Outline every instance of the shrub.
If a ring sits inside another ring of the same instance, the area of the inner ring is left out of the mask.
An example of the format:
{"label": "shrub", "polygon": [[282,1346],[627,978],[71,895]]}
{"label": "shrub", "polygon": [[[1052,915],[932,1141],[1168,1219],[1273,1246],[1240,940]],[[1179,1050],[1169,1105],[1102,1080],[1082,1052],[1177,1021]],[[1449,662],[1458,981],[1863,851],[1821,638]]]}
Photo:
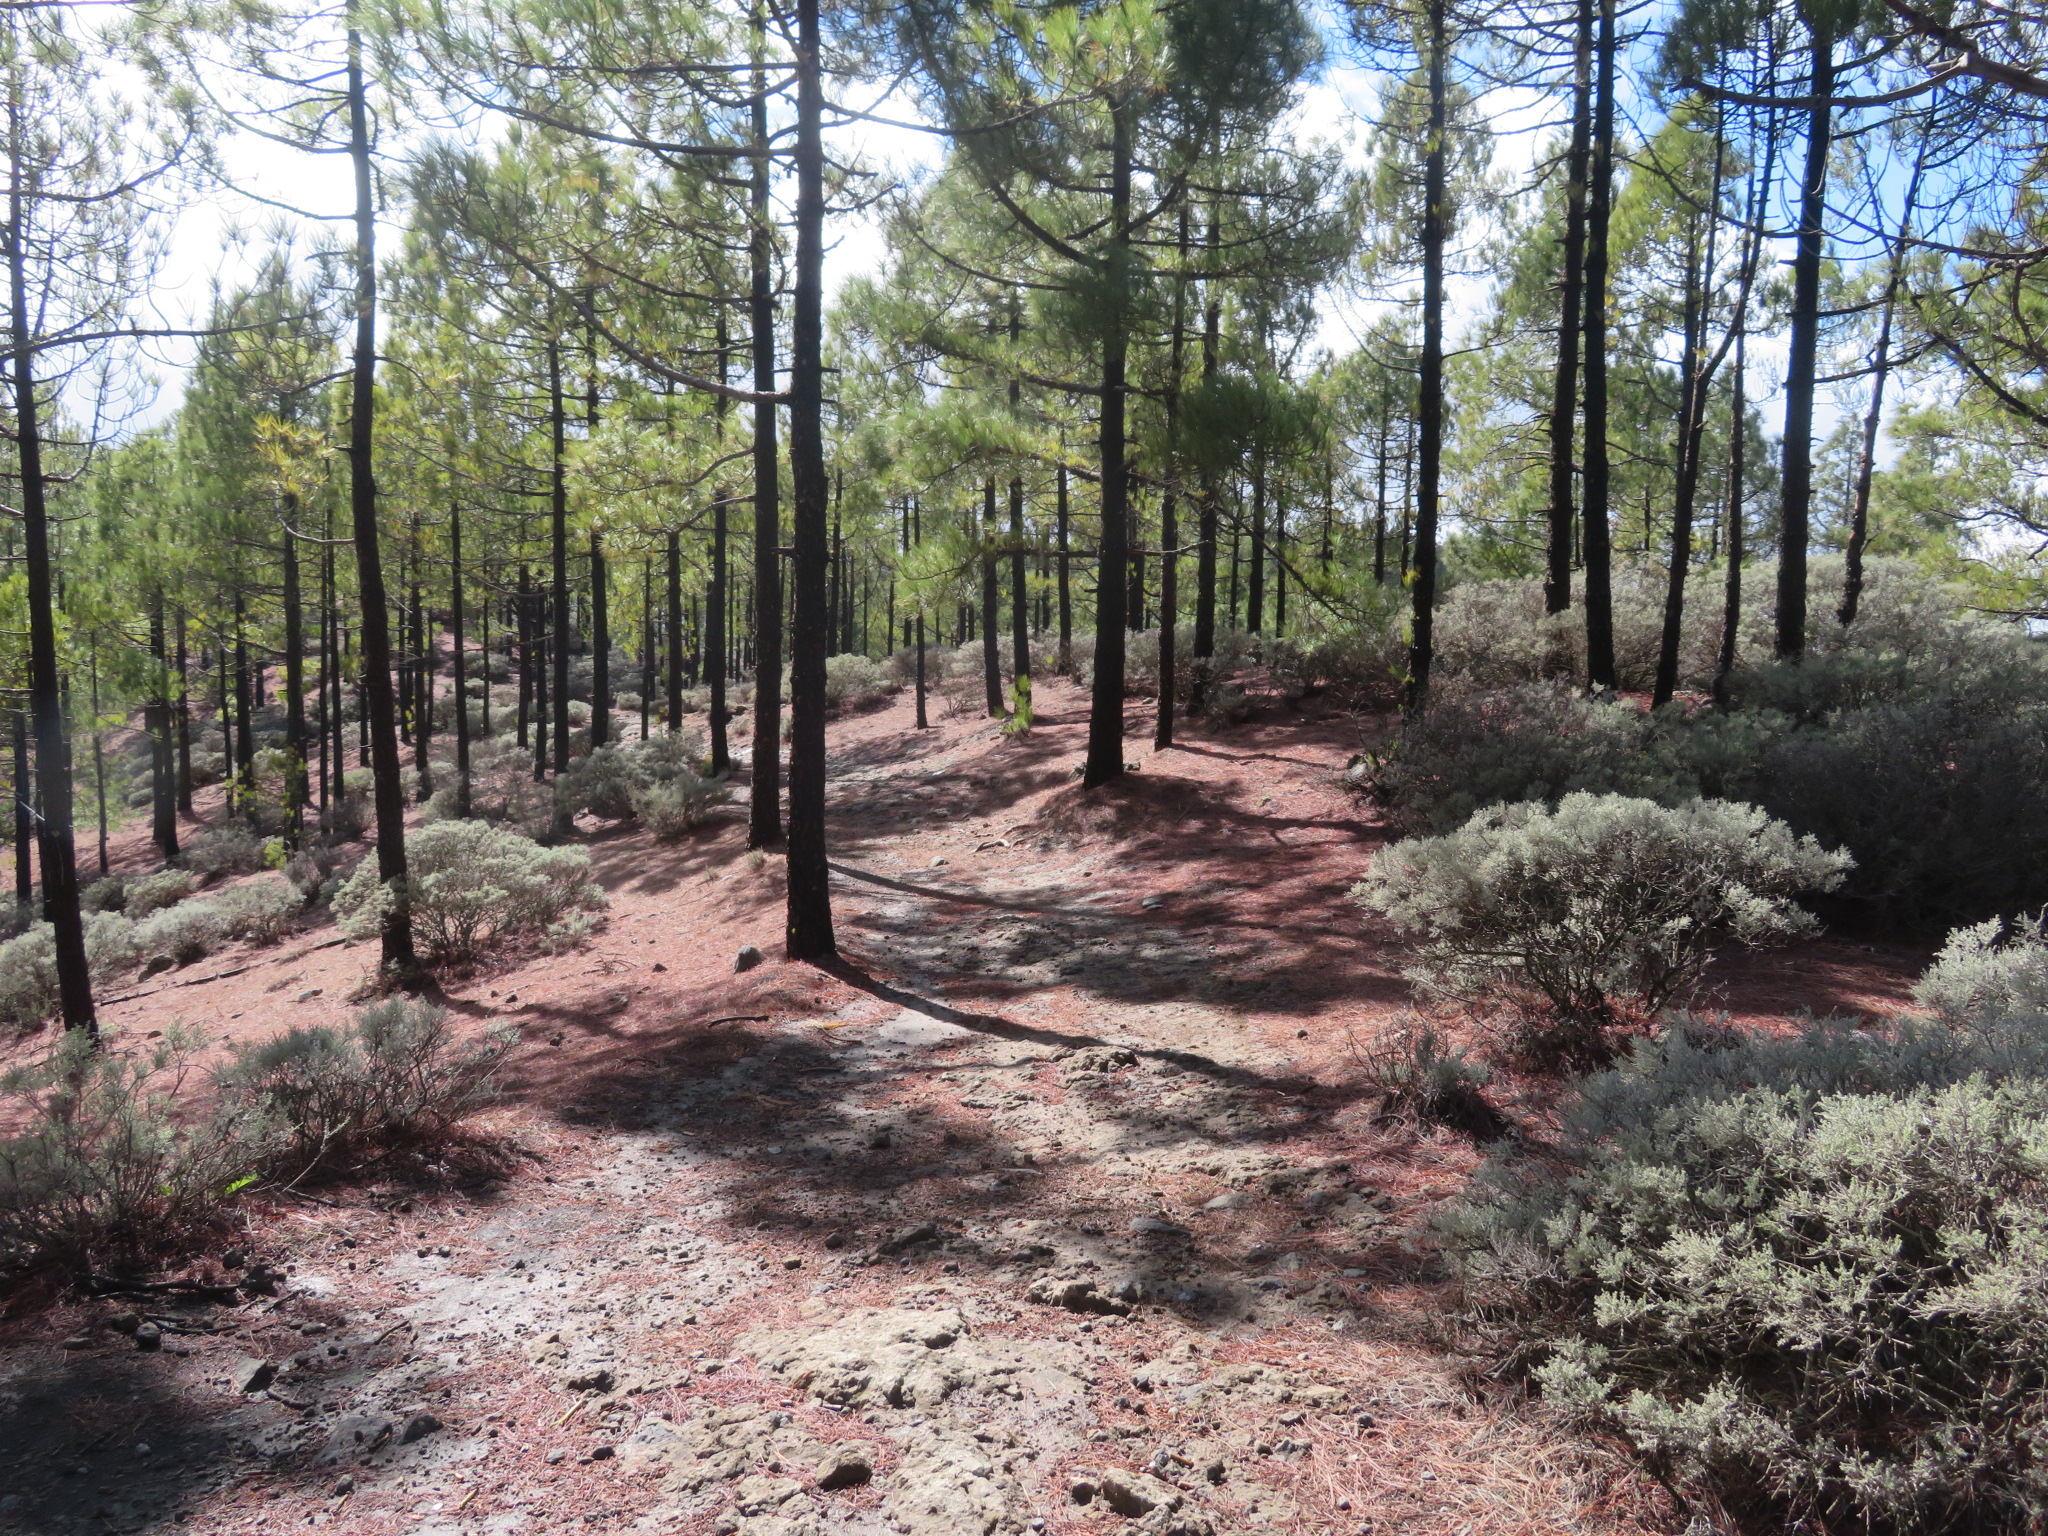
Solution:
{"label": "shrub", "polygon": [[1414,977],[1427,993],[1468,1003],[1546,1001],[1564,1038],[1590,1044],[1617,1018],[1618,1000],[1652,1011],[1693,987],[1719,943],[1759,944],[1810,930],[1814,922],[1790,898],[1837,885],[1849,861],[1746,806],[1702,799],[1674,809],[1623,796],[1574,793],[1552,810],[1531,802],[1479,811],[1457,833],[1402,841],[1384,850],[1352,894],[1361,904],[1422,935]]}
{"label": "shrub", "polygon": [[[543,848],[521,833],[477,821],[448,821],[425,826],[407,841],[412,919],[416,938],[427,956],[443,962],[473,959],[506,934],[543,931],[580,911],[600,912],[607,903],[602,889],[587,879],[589,856],[579,849]],[[366,860],[335,895],[333,905],[345,934],[364,939],[378,932],[392,896],[378,880],[374,861]]]}
{"label": "shrub", "polygon": [[892,684],[883,663],[859,654],[843,654],[827,657],[825,694],[826,706],[833,708],[853,708],[868,704],[885,696],[892,691]]}
{"label": "shrub", "polygon": [[602,819],[619,820],[633,814],[632,793],[646,780],[643,772],[631,753],[613,746],[601,746],[574,765],[559,793],[558,802],[569,819],[585,811]]}
{"label": "shrub", "polygon": [[267,877],[232,888],[211,899],[210,903],[220,915],[226,936],[261,946],[278,942],[296,929],[298,917],[305,905],[305,898],[284,875]]}
{"label": "shrub", "polygon": [[215,1077],[226,1101],[243,1107],[276,1138],[279,1154],[301,1161],[320,1158],[339,1148],[417,1141],[443,1132],[496,1093],[496,1068],[514,1040],[511,1031],[498,1031],[466,1045],[454,1039],[446,1010],[411,999],[394,999],[362,1012],[351,1031],[318,1026],[292,1030],[240,1049]]}
{"label": "shrub", "polygon": [[2034,916],[2006,922],[1996,919],[1954,930],[1915,989],[1915,1001],[1931,1008],[1951,1026],[1987,1020],[2003,1023],[2025,1018],[2048,1019],[2048,910]]}
{"label": "shrub", "polygon": [[176,905],[194,892],[197,884],[190,872],[180,868],[168,868],[131,882],[124,911],[130,917],[138,921],[159,910]]}
{"label": "shrub", "polygon": [[231,874],[251,873],[264,867],[263,839],[255,829],[238,822],[226,822],[192,838],[184,845],[179,862],[202,879]]}
{"label": "shrub", "polygon": [[26,932],[0,944],[0,1019],[20,1029],[34,1029],[57,1013],[59,1004],[53,931],[49,924],[38,922]]}
{"label": "shrub", "polygon": [[213,900],[194,898],[161,911],[136,926],[134,937],[138,953],[147,958],[166,957],[179,966],[189,965],[218,949],[229,937],[230,923],[229,913]]}
{"label": "shrub", "polygon": [[730,790],[720,781],[689,774],[680,774],[634,790],[631,805],[632,812],[646,829],[658,839],[673,840],[686,834],[704,822],[711,806],[731,799]]}
{"label": "shrub", "polygon": [[11,1102],[7,1122],[21,1128],[0,1142],[0,1265],[12,1270],[53,1264],[76,1276],[115,1270],[145,1260],[202,1224],[249,1174],[256,1157],[242,1121],[230,1113],[194,1117],[184,1109],[179,1091],[193,1042],[175,1035],[143,1051],[129,1052],[110,1039],[100,1050],[81,1032],[66,1032],[46,1058],[0,1077],[0,1096]]}
{"label": "shrub", "polygon": [[1953,924],[2048,903],[2048,706],[2016,706],[1995,687],[1980,695],[1964,693],[1915,704],[1885,704],[1838,712],[1823,723],[1785,733],[1768,746],[1755,770],[1753,798],[1773,814],[1855,855],[1859,869],[1844,893],[1878,921],[1917,926]]}
{"label": "shrub", "polygon": [[1520,801],[1553,802],[1578,789],[1675,801],[1696,794],[1696,785],[1682,778],[1666,755],[1645,752],[1646,726],[1642,715],[1622,704],[1586,699],[1562,683],[1533,683],[1497,691],[1434,688],[1424,717],[1410,725],[1370,784],[1403,830],[1446,832],[1464,824],[1476,811],[1490,805]]}
{"label": "shrub", "polygon": [[633,746],[632,754],[648,775],[655,780],[694,773],[706,757],[705,737],[695,727],[672,731],[662,731]]}
{"label": "shrub", "polygon": [[1506,1121],[1482,1095],[1491,1074],[1483,1063],[1473,1060],[1463,1048],[1450,1048],[1434,1025],[1409,1019],[1362,1054],[1367,1078],[1380,1089],[1382,1113],[1411,1115],[1421,1121],[1463,1130],[1482,1140],[1494,1140],[1506,1131]]}
{"label": "shrub", "polygon": [[128,897],[128,883],[126,877],[119,875],[108,875],[85,885],[80,894],[81,909],[86,913],[119,912],[125,908]]}
{"label": "shrub", "polygon": [[[38,921],[22,934],[0,945],[0,1021],[25,1029],[37,1027],[60,1012],[54,933],[50,924]],[[122,914],[101,912],[88,915],[83,926],[89,972],[97,984],[132,967],[139,955],[139,926]]]}
{"label": "shrub", "polygon": [[1743,1526],[1863,1530],[2034,1531],[2048,1512],[2048,1468],[2037,1454],[2048,1325],[2040,1278],[2048,1241],[2048,1066],[2039,1034],[1981,1035],[1911,1026],[1869,1035],[1829,1021],[1793,1039],[1727,1037],[1700,1045],[1679,1027],[1583,1086],[1558,1142],[1539,1157],[1494,1158],[1439,1229],[1476,1313],[1507,1321],[1519,1337],[1518,1353],[1555,1406],[1629,1437],[1667,1479],[1728,1509]]}
{"label": "shrub", "polygon": [[345,788],[329,802],[329,807],[319,820],[322,832],[331,843],[347,842],[361,840],[368,825],[367,792],[361,788]]}

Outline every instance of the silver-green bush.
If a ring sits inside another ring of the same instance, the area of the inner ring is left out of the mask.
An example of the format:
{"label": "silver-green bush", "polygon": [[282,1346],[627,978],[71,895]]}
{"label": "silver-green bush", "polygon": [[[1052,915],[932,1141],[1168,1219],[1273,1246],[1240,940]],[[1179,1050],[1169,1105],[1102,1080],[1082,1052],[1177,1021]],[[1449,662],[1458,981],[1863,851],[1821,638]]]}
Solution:
{"label": "silver-green bush", "polygon": [[[473,959],[502,938],[521,931],[541,934],[565,924],[585,924],[608,903],[603,890],[587,878],[590,858],[580,849],[543,847],[516,831],[470,819],[426,825],[408,839],[411,910],[416,940],[427,957],[444,962]],[[375,863],[367,859],[334,895],[333,907],[345,934],[359,939],[378,933],[393,896],[379,881]]]}
{"label": "silver-green bush", "polygon": [[1915,1000],[1950,1024],[1959,1026],[1989,1020],[2005,1025],[2024,1019],[2048,1022],[2048,912],[2010,920],[1993,919],[1954,930],[1915,990]]}
{"label": "silver-green bush", "polygon": [[395,999],[363,1011],[350,1031],[319,1026],[292,1030],[240,1049],[215,1076],[224,1101],[241,1109],[271,1138],[275,1156],[305,1163],[345,1147],[414,1141],[446,1131],[454,1122],[496,1094],[496,1068],[516,1037],[504,1029],[464,1044],[453,1035],[446,1010],[414,1000]]}
{"label": "silver-green bush", "polygon": [[1491,1161],[1439,1228],[1476,1319],[1489,1319],[1554,1404],[1625,1437],[1681,1490],[1709,1496],[1744,1527],[1871,1531],[2037,1531],[2048,1516],[2048,1466],[2038,1454],[2048,1368],[2048,1042],[2040,1033],[1910,1026],[1869,1033],[1829,1020],[1792,1039],[1690,1029],[1682,1022],[1610,1071],[1587,1081],[1544,1155],[1506,1154]]}
{"label": "silver-green bush", "polygon": [[45,1057],[0,1077],[0,1098],[8,1102],[7,1123],[19,1128],[0,1141],[0,1269],[54,1265],[76,1275],[117,1269],[150,1256],[211,1216],[236,1187],[250,1178],[260,1156],[243,1119],[231,1111],[193,1111],[180,1092],[193,1042],[176,1035],[137,1051],[113,1037],[98,1049],[81,1031],[66,1033]]}
{"label": "silver-green bush", "polygon": [[1573,793],[1552,810],[1536,802],[1477,811],[1456,833],[1399,842],[1382,851],[1353,895],[1360,903],[1420,937],[1413,977],[1426,994],[1468,1004],[1546,1004],[1563,1036],[1591,1042],[1620,1018],[1619,1004],[1647,1013],[1688,992],[1722,943],[1761,944],[1811,930],[1814,921],[1791,898],[1838,884],[1850,861],[1747,806],[1701,799],[1676,808],[1626,796]]}

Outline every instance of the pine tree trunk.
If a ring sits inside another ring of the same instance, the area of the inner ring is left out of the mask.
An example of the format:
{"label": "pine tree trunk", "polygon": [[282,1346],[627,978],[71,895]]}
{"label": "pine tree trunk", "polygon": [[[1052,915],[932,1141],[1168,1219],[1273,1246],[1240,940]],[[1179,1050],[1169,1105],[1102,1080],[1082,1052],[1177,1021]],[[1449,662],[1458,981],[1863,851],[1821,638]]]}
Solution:
{"label": "pine tree trunk", "polygon": [[1062,462],[1056,469],[1056,568],[1059,668],[1063,674],[1072,671],[1072,625],[1069,479],[1066,465]]}
{"label": "pine tree trunk", "polygon": [[[754,607],[755,667],[749,848],[769,848],[782,842],[781,769],[783,606],[775,406],[762,400],[752,406],[754,493]],[[776,374],[771,256],[770,153],[766,81],[763,69],[756,67],[752,76],[751,130],[755,152],[751,160],[750,315],[754,390],[764,395],[775,391]],[[765,23],[757,3],[753,21],[757,66],[765,36]],[[823,475],[821,447],[818,474]],[[792,421],[792,455],[796,428]]]}
{"label": "pine tree trunk", "polygon": [[1448,125],[1446,0],[1428,0],[1429,135],[1424,170],[1422,341],[1418,387],[1419,447],[1416,540],[1406,706],[1411,715],[1420,711],[1426,697],[1432,662],[1437,553],[1436,549],[1443,437],[1443,344],[1444,254],[1447,237],[1447,139]]}
{"label": "pine tree trunk", "polygon": [[150,607],[150,643],[156,678],[144,720],[151,742],[151,780],[152,836],[160,858],[168,865],[178,854],[175,753],[163,597],[160,589],[152,593]]}
{"label": "pine tree trunk", "polygon": [[360,644],[365,720],[370,739],[376,816],[376,845],[379,881],[393,896],[381,933],[381,962],[386,974],[407,975],[417,968],[411,923],[404,827],[404,786],[396,733],[387,596],[384,583],[373,462],[376,343],[375,207],[372,190],[368,114],[359,37],[353,26],[354,4],[351,0],[347,74],[348,115],[356,207],[356,310],[350,405],[350,507],[361,613]]}
{"label": "pine tree trunk", "polygon": [[1744,500],[1746,416],[1745,381],[1745,333],[1743,317],[1738,314],[1731,373],[1731,419],[1726,512],[1725,557],[1727,561],[1724,594],[1722,633],[1713,690],[1715,704],[1724,710],[1729,706],[1728,683],[1736,662],[1743,602],[1742,570],[1745,553]]}
{"label": "pine tree trunk", "polygon": [[999,640],[999,585],[995,542],[997,535],[997,496],[995,479],[989,475],[984,482],[984,500],[980,541],[980,619],[983,667],[987,711],[991,718],[1001,718],[1006,714],[1001,675]]}
{"label": "pine tree trunk", "polygon": [[551,652],[553,707],[553,773],[559,776],[568,770],[571,739],[569,715],[571,642],[567,539],[566,404],[561,370],[559,337],[550,336],[547,346],[550,440]]}
{"label": "pine tree trunk", "polygon": [[1613,636],[1611,532],[1611,477],[1608,438],[1608,383],[1607,328],[1609,241],[1614,172],[1616,40],[1615,0],[1599,0],[1599,35],[1597,40],[1583,327],[1585,343],[1583,505],[1581,535],[1584,571],[1588,683],[1594,690],[1611,690],[1618,685]]}
{"label": "pine tree trunk", "polygon": [[673,735],[681,730],[685,638],[682,616],[680,533],[672,529],[666,536],[666,606],[668,629],[666,696],[666,728]]}
{"label": "pine tree trunk", "polygon": [[1547,613],[1563,612],[1570,607],[1574,521],[1574,427],[1581,342],[1584,254],[1591,105],[1591,59],[1595,0],[1578,0],[1571,130],[1566,166],[1565,220],[1560,288],[1560,318],[1549,432],[1550,451],[1545,600]]}
{"label": "pine tree trunk", "polygon": [[1826,12],[1811,21],[1812,68],[1805,162],[1794,257],[1785,397],[1775,652],[1781,660],[1801,660],[1806,649],[1807,571],[1812,483],[1812,434],[1820,323],[1820,282],[1825,240],[1826,181],[1832,134],[1831,103],[1834,72],[1834,36]]}
{"label": "pine tree trunk", "polygon": [[593,667],[591,740],[593,749],[608,744],[612,738],[610,713],[612,700],[609,666],[611,644],[609,618],[609,566],[602,549],[600,534],[592,532],[590,543],[592,597],[591,612]]}
{"label": "pine tree trunk", "polygon": [[[466,689],[466,641],[460,511],[459,507],[451,506],[449,527],[451,570],[450,595],[451,603],[450,616],[453,648],[452,683],[456,745],[456,816],[467,820],[471,813],[470,733]],[[486,645],[484,685],[487,693],[489,685],[488,649]]]}
{"label": "pine tree trunk", "polygon": [[824,961],[836,955],[828,880],[825,816],[827,775],[825,713],[826,650],[829,642],[826,582],[828,489],[823,440],[822,310],[824,195],[819,0],[797,0],[796,253],[792,319],[790,437],[793,502],[793,618],[791,644],[791,728],[786,951],[791,960]]}
{"label": "pine tree trunk", "polygon": [[33,853],[34,829],[32,771],[27,716],[22,710],[12,711],[14,760],[14,851],[16,903],[25,910],[32,904],[34,891],[34,862]]}
{"label": "pine tree trunk", "polygon": [[305,699],[304,637],[300,564],[294,522],[298,512],[297,496],[287,492],[284,499],[286,525],[283,531],[283,601],[285,630],[286,772],[291,844],[295,850],[303,840],[306,810],[311,797],[308,770],[308,738]]}
{"label": "pine tree trunk", "polygon": [[1096,787],[1123,775],[1126,553],[1128,538],[1129,505],[1125,431],[1128,306],[1128,249],[1131,239],[1131,103],[1120,100],[1111,103],[1111,211],[1112,266],[1119,288],[1110,295],[1102,348],[1102,392],[1100,408],[1101,524],[1097,581],[1096,645],[1087,753],[1083,773],[1084,787]]}

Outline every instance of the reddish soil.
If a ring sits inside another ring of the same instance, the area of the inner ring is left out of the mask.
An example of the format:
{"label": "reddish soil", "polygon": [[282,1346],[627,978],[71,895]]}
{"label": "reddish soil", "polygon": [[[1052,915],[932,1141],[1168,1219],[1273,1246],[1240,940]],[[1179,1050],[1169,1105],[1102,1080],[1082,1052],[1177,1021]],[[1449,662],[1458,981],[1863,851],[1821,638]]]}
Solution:
{"label": "reddish soil", "polygon": [[[1131,706],[1132,775],[1098,792],[1078,787],[1086,698],[1052,683],[1027,738],[960,716],[914,731],[907,694],[831,729],[833,894],[843,961],[826,969],[780,962],[780,861],[745,851],[742,806],[679,845],[594,826],[584,840],[612,907],[589,945],[559,958],[524,953],[443,981],[442,1001],[475,1026],[517,1025],[504,1100],[477,1119],[475,1144],[434,1162],[366,1166],[356,1181],[251,1202],[236,1246],[285,1272],[280,1294],[238,1305],[142,1306],[166,1325],[163,1350],[143,1353],[107,1319],[133,1302],[19,1297],[0,1321],[0,1530],[501,1533],[574,1529],[757,1533],[1120,1529],[1120,1517],[1071,1500],[1075,1480],[1150,1465],[1188,1486],[1187,1503],[1137,1530],[1509,1532],[1672,1529],[1669,1506],[1623,1462],[1485,1380],[1452,1328],[1425,1224],[1481,1155],[1460,1135],[1382,1119],[1360,1057],[1409,1005],[1401,948],[1345,898],[1385,831],[1338,775],[1376,721],[1286,709],[1152,753],[1149,704]],[[228,1044],[304,1023],[344,1023],[363,998],[375,952],[320,927],[268,950],[230,952],[114,996],[102,1014],[123,1049],[179,1023]],[[860,1326],[872,1307],[958,1313],[962,1356],[1027,1353],[1015,1390],[982,1379],[902,1405],[822,1387],[779,1359]],[[1716,965],[1706,1002],[1746,1021],[1900,1008],[1925,953],[1823,940]],[[966,1439],[985,1442],[989,1515],[917,1514],[904,1487]],[[667,1425],[703,1439],[714,1406],[749,1434],[731,1476],[689,1487]],[[824,1492],[775,1435],[868,1446],[873,1482]],[[1048,1274],[1131,1297],[1123,1318],[1030,1299]],[[1509,1116],[1540,1122],[1552,1085],[1506,1077],[1492,1092]],[[228,1378],[245,1357],[281,1368],[267,1390],[240,1394]],[[116,836],[117,863],[147,868],[146,826]],[[219,1245],[177,1274],[231,1278]],[[401,1445],[402,1425],[426,1411],[441,1427]],[[734,954],[751,943],[771,958],[735,975]]]}

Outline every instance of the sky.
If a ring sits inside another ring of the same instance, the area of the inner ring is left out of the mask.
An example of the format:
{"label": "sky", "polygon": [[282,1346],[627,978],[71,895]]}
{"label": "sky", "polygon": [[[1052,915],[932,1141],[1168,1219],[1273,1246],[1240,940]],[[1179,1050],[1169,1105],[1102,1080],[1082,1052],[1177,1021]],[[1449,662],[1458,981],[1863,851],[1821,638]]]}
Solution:
{"label": "sky", "polygon": [[[315,155],[247,134],[225,143],[221,156],[238,191],[219,188],[183,210],[172,235],[169,260],[154,300],[159,324],[190,327],[203,321],[216,283],[229,286],[246,277],[273,232],[293,222],[295,246],[304,251],[324,238],[345,239],[353,198],[348,160],[342,155]],[[1303,90],[1287,128],[1298,140],[1319,140],[1343,147],[1347,163],[1363,169],[1370,124],[1387,76],[1334,45],[1320,75]],[[1527,90],[1494,89],[1479,104],[1495,130],[1495,173],[1507,186],[1524,186],[1548,138],[1544,118],[1556,105]],[[833,130],[828,147],[835,156],[859,159],[898,178],[914,179],[938,168],[946,146],[941,135],[860,122]],[[877,271],[888,257],[879,209],[834,219],[828,234],[826,281],[828,304],[848,278]],[[1312,349],[1339,355],[1352,349],[1373,320],[1388,308],[1390,299],[1341,288],[1325,297]],[[155,342],[147,362],[156,387],[131,424],[139,428],[167,418],[177,408],[192,342]],[[1484,314],[1492,278],[1480,274],[1452,278],[1447,329],[1452,336]],[[917,120],[916,109],[901,93],[887,101],[850,91],[851,103],[901,119]],[[1781,360],[1772,340],[1753,342],[1750,365],[1761,383]],[[388,219],[380,220],[379,245],[387,253],[396,246],[400,229]],[[1834,425],[1833,409],[1824,401],[1817,429],[1823,437]],[[1760,399],[1769,430],[1776,430],[1776,399]],[[272,204],[287,203],[310,216],[291,222]]]}

